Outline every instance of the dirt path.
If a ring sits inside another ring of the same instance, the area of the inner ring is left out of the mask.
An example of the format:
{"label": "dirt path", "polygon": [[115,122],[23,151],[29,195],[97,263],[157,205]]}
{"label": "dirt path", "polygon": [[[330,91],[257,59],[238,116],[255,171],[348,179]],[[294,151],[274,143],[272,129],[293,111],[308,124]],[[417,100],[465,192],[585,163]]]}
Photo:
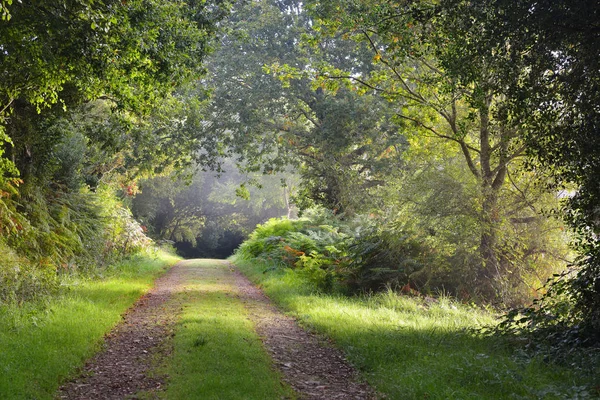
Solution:
{"label": "dirt path", "polygon": [[277,365],[281,370],[287,382],[305,399],[375,399],[374,391],[365,383],[358,383],[356,372],[345,359],[342,353],[323,340],[298,326],[295,320],[285,315],[273,306],[268,298],[242,274],[237,269],[231,268],[236,280],[236,284],[240,291],[240,297],[245,304],[266,348]]}
{"label": "dirt path", "polygon": [[[115,399],[134,398],[137,393],[145,392],[144,398],[148,398],[149,394],[162,390],[166,376],[155,376],[153,370],[158,363],[168,357],[170,350],[168,338],[173,334],[174,323],[181,306],[177,301],[171,301],[176,293],[184,291],[186,282],[194,277],[203,276],[208,272],[195,265],[194,259],[178,263],[166,274],[157,280],[153,289],[139,300],[124,316],[123,322],[107,336],[104,350],[87,363],[81,376],[66,384],[60,389],[58,397],[62,399]],[[267,297],[235,268],[225,261],[215,259],[214,263],[222,265],[238,297],[245,305],[267,350],[287,381],[298,393],[301,399],[375,399],[374,393],[369,387],[356,381],[356,373],[345,360],[341,353],[317,337],[300,328],[294,320],[284,315],[271,304]]]}

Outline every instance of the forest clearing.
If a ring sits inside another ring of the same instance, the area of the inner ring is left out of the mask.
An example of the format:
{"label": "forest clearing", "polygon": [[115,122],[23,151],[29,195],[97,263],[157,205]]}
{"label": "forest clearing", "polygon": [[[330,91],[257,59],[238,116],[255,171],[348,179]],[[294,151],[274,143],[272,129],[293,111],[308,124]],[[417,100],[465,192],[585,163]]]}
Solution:
{"label": "forest clearing", "polygon": [[589,0],[183,0],[0,0],[0,372],[0,399],[75,398],[197,398],[584,399],[600,397],[600,2]]}

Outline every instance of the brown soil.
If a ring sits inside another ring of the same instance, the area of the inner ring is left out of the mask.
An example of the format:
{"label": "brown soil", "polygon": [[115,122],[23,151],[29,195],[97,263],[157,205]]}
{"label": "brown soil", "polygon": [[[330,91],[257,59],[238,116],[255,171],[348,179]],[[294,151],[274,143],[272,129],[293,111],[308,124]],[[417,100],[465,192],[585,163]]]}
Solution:
{"label": "brown soil", "polygon": [[[179,263],[166,274],[157,280],[153,289],[145,295],[123,316],[123,320],[107,337],[103,351],[88,361],[79,377],[61,387],[57,397],[61,399],[134,399],[138,393],[144,393],[143,398],[149,398],[163,387],[166,377],[156,375],[156,366],[170,354],[169,337],[173,335],[174,323],[181,306],[177,301],[168,301],[176,293],[183,290],[187,280],[197,272],[192,259]],[[278,311],[264,294],[236,269],[230,265],[228,275],[238,291],[237,295],[244,303],[255,326],[275,364],[281,371],[284,378],[298,393],[301,399],[376,399],[374,391],[367,385],[358,381],[356,373],[340,352],[323,339],[300,328],[294,320]],[[226,263],[215,260],[216,264]]]}
{"label": "brown soil", "polygon": [[87,362],[81,375],[61,387],[58,395],[59,399],[95,400],[134,398],[136,393],[160,390],[164,382],[164,376],[156,376],[151,372],[155,367],[169,352],[167,338],[172,335],[172,329],[176,314],[176,304],[168,301],[185,279],[179,264],[157,280],[153,289],[139,299],[132,308],[125,313],[123,320],[105,339],[105,345],[103,350]]}

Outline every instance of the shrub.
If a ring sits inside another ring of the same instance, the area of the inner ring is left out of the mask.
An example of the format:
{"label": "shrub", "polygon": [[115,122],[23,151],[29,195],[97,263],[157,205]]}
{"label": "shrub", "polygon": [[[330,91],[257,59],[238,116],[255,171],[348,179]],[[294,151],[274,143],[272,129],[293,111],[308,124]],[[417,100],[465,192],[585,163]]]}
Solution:
{"label": "shrub", "polygon": [[345,286],[351,291],[379,291],[389,286],[401,287],[409,284],[411,275],[424,267],[423,257],[426,252],[426,248],[414,233],[406,230],[397,230],[385,227],[370,227],[357,236],[348,248],[346,272],[343,277]]}
{"label": "shrub", "polygon": [[298,261],[296,261],[295,266],[299,268],[299,275],[305,278],[319,290],[328,291],[332,289],[334,281],[334,274],[332,269],[333,261],[332,259],[316,251],[312,251],[309,255],[302,255],[298,257]]}
{"label": "shrub", "polygon": [[8,303],[28,301],[36,299],[55,292],[58,287],[58,281],[56,270],[52,265],[46,264],[34,265],[22,257],[20,257],[2,241],[0,239],[0,253],[2,256],[0,259],[0,302]]}
{"label": "shrub", "polygon": [[75,191],[59,186],[44,188],[29,184],[9,192],[6,188],[0,192],[0,230],[2,234],[0,245],[0,301],[27,301],[53,293],[58,287],[60,276],[74,274],[96,274],[106,266],[143,249],[150,243],[141,226],[132,218],[131,214],[115,197],[108,187],[94,193],[86,189]]}
{"label": "shrub", "polygon": [[293,268],[308,279],[317,289],[329,291],[335,288],[351,292],[381,290],[390,285],[402,286],[409,282],[410,275],[423,267],[422,259],[427,249],[414,234],[406,230],[398,230],[388,226],[381,227],[372,222],[361,221],[358,226],[352,221],[344,221],[330,213],[318,209],[305,212],[305,217],[299,220],[273,219],[260,226],[238,250],[237,255],[247,259],[255,259],[267,262],[273,268]]}

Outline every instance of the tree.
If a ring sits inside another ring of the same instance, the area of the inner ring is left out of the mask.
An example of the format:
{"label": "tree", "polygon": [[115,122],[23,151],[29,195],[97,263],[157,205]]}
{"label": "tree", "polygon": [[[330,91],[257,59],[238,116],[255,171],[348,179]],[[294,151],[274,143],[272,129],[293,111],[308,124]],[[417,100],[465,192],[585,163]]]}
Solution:
{"label": "tree", "polygon": [[[38,154],[51,148],[57,139],[41,135],[28,122],[33,118],[47,125],[49,120],[63,113],[64,107],[72,107],[99,98],[110,99],[117,108],[142,115],[159,103],[178,86],[192,78],[199,78],[203,72],[202,60],[210,48],[209,43],[216,29],[216,23],[225,13],[227,4],[218,1],[214,3],[169,1],[102,1],[91,3],[77,0],[64,3],[50,1],[38,2],[34,5],[17,2],[9,6],[11,19],[0,22],[4,28],[0,31],[2,84],[0,84],[0,108],[5,132],[13,143],[8,148],[8,158],[23,168],[37,160]],[[43,142],[38,147],[35,140]]]}
{"label": "tree", "polygon": [[[598,108],[600,81],[600,27],[598,20],[600,9],[597,2],[581,0],[573,1],[512,1],[497,0],[482,2],[480,6],[492,11],[478,21],[482,28],[481,40],[470,44],[471,50],[463,55],[462,62],[467,64],[480,54],[499,55],[521,67],[497,64],[504,72],[503,82],[508,112],[517,123],[528,149],[531,168],[545,168],[551,173],[553,190],[570,189],[573,195],[566,198],[561,213],[576,234],[575,248],[580,254],[571,272],[551,292],[541,304],[545,304],[532,320],[534,329],[546,329],[556,324],[580,343],[587,341],[600,342],[600,244],[598,240],[598,209],[600,190],[597,177],[600,172],[600,113]],[[460,1],[449,1],[444,4],[456,12],[456,20],[466,24],[472,17],[472,4]],[[568,294],[570,305],[561,309],[552,306],[559,292]],[[547,319],[547,313],[555,317]]]}
{"label": "tree", "polygon": [[[321,24],[316,26],[317,36],[342,35],[356,41],[367,43],[372,49],[373,61],[380,67],[369,74],[350,73],[333,64],[320,69],[317,79],[325,83],[343,80],[381,93],[396,104],[404,132],[417,132],[419,137],[431,137],[454,144],[462,155],[464,166],[478,183],[479,189],[473,204],[478,211],[479,243],[479,265],[476,269],[478,286],[485,298],[492,299],[501,293],[501,284],[512,268],[514,262],[507,251],[512,245],[503,228],[507,224],[523,224],[540,217],[528,205],[532,202],[519,187],[526,179],[535,179],[535,175],[522,175],[519,171],[526,148],[519,126],[509,111],[510,100],[506,95],[507,66],[517,70],[524,66],[520,59],[511,59],[504,53],[484,53],[474,50],[486,36],[482,22],[493,9],[487,4],[462,3],[468,12],[444,2],[412,1],[398,3],[374,0],[358,0],[343,3],[322,1],[309,3],[313,13],[320,18]],[[512,203],[521,203],[521,208],[506,207]],[[472,56],[465,62],[465,53]]]}
{"label": "tree", "polygon": [[350,214],[373,208],[374,189],[385,184],[385,173],[400,166],[400,152],[405,143],[392,121],[389,104],[382,98],[375,95],[359,96],[350,90],[341,90],[334,94],[314,86],[309,79],[280,79],[277,73],[279,66],[291,65],[299,69],[308,69],[326,60],[336,60],[354,68],[368,67],[369,51],[353,43],[336,39],[323,43],[319,49],[302,46],[300,38],[308,32],[313,23],[299,2],[261,1],[242,5],[232,15],[226,27],[228,33],[222,37],[220,47],[209,62],[210,78],[207,83],[214,88],[208,129],[228,137],[227,145],[248,160],[250,168],[259,168],[268,173],[281,168],[290,162],[300,166],[300,173],[303,179],[303,190],[295,200],[303,209],[315,203]]}
{"label": "tree", "polygon": [[[0,130],[0,228],[3,232],[2,242],[24,261],[23,276],[30,274],[32,283],[38,274],[56,277],[58,271],[71,271],[83,266],[98,267],[108,259],[104,253],[126,253],[133,250],[131,234],[143,241],[145,237],[126,209],[113,197],[115,188],[133,175],[149,174],[169,165],[188,164],[203,140],[195,135],[198,119],[183,124],[181,115],[192,109],[201,108],[201,100],[190,100],[188,88],[204,74],[203,60],[208,52],[219,21],[227,12],[228,3],[218,0],[213,2],[136,0],[131,1],[109,0],[92,1],[80,0],[26,2],[6,0],[0,3]],[[10,258],[0,257],[0,274],[10,273]],[[19,279],[13,280],[18,290]]]}

